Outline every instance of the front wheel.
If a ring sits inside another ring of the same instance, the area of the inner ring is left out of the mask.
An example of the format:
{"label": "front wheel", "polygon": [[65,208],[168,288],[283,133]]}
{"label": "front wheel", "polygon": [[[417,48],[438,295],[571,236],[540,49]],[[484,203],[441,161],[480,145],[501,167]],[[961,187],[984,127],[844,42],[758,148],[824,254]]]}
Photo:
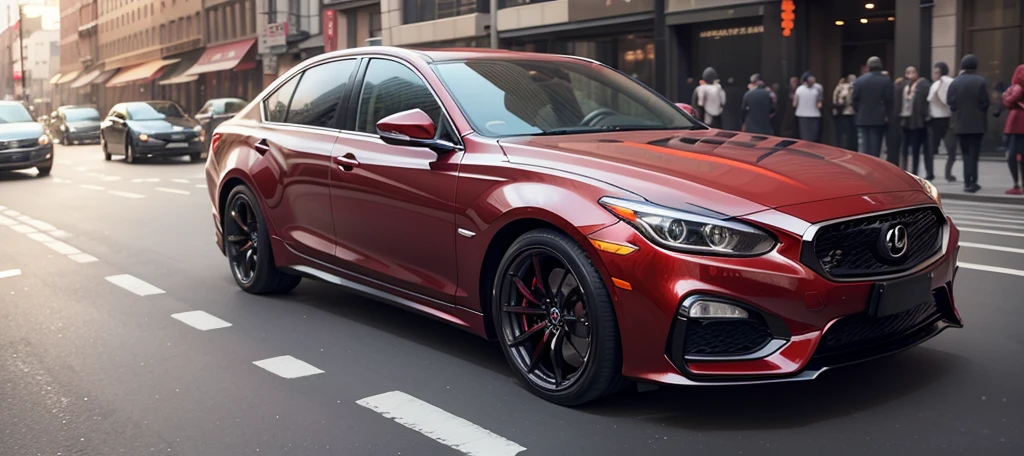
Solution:
{"label": "front wheel", "polygon": [[299,284],[301,277],[287,274],[277,269],[274,263],[269,234],[256,197],[250,189],[244,186],[238,186],[231,191],[221,215],[223,221],[224,247],[234,279],[241,289],[252,294],[285,293],[291,291]]}
{"label": "front wheel", "polygon": [[600,274],[584,251],[569,236],[552,230],[543,229],[528,232],[514,242],[501,261],[494,283],[491,307],[498,339],[509,363],[519,377],[535,395],[558,404],[572,406],[583,404],[615,392],[626,384],[621,374],[622,359],[617,322],[609,293]]}
{"label": "front wheel", "polygon": [[109,161],[112,159],[112,156],[108,149],[108,146],[105,137],[101,136],[100,139],[100,146],[104,156],[104,160]]}
{"label": "front wheel", "polygon": [[52,170],[52,164],[48,164],[50,165],[42,166],[38,166],[37,169],[37,177],[46,177],[50,175]]}
{"label": "front wheel", "polygon": [[135,155],[134,147],[133,146],[130,137],[126,136],[125,141],[125,162],[129,164],[136,163],[137,159]]}
{"label": "front wheel", "polygon": [[200,162],[202,159],[202,154],[200,153],[196,153],[188,155],[191,163]]}

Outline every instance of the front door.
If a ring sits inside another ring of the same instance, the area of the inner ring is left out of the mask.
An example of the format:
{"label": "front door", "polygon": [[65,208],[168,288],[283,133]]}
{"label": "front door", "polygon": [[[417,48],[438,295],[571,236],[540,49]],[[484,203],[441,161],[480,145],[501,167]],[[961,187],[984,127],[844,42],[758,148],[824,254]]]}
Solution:
{"label": "front door", "polygon": [[448,303],[453,303],[457,284],[455,245],[454,202],[457,174],[462,152],[439,156],[429,149],[386,145],[376,134],[375,123],[387,116],[417,107],[435,119],[440,134],[453,143],[457,140],[441,107],[420,76],[410,67],[395,60],[370,59],[359,91],[354,91],[346,131],[335,144],[331,195],[337,246],[337,262],[345,269],[414,293]]}
{"label": "front door", "polygon": [[[335,256],[334,221],[332,217],[329,186],[332,150],[339,134],[337,114],[345,90],[357,64],[356,58],[329,62],[307,69],[284,84],[267,98],[264,105],[265,124],[251,140],[256,150],[270,156],[268,175],[276,175],[275,188],[261,188],[277,232],[289,247],[301,254],[323,262],[331,262]],[[254,176],[258,186],[262,178],[258,170]]]}

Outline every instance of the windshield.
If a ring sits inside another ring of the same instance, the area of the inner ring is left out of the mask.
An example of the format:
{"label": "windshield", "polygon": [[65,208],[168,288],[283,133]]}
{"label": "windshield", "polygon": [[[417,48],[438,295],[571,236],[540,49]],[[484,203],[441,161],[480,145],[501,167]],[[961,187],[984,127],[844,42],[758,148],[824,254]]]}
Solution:
{"label": "windshield", "polygon": [[100,121],[100,115],[95,109],[89,108],[82,108],[78,109],[68,109],[63,112],[67,122],[96,121]]}
{"label": "windshield", "polygon": [[641,84],[617,72],[593,63],[569,61],[493,60],[472,60],[461,62],[447,62],[434,65],[434,69],[476,131],[483,136],[504,136],[581,133],[616,130],[685,129],[695,125],[675,106],[661,98]]}
{"label": "windshield", "polygon": [[184,115],[180,108],[175,104],[170,102],[151,102],[143,103],[131,104],[127,106],[128,115],[130,120],[161,120],[167,118],[182,118]]}
{"label": "windshield", "polygon": [[25,107],[19,104],[4,104],[0,106],[0,123],[11,123],[34,122],[31,115]]}

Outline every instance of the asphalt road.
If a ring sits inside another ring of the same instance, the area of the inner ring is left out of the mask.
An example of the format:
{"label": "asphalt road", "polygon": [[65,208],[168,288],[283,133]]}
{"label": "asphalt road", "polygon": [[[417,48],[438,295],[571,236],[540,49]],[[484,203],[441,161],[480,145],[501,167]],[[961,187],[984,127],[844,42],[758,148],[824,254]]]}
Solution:
{"label": "asphalt road", "polygon": [[965,232],[955,298],[966,324],[903,354],[827,372],[814,382],[747,387],[663,388],[649,392],[628,392],[582,409],[561,408],[536,398],[516,383],[497,346],[440,323],[349,294],[332,286],[307,280],[288,296],[256,297],[238,291],[214,242],[202,165],[177,160],[129,165],[120,161],[104,162],[98,146],[59,147],[52,177],[34,178],[34,170],[0,175],[0,455],[398,455],[520,455],[930,454],[1021,455],[1024,445],[1024,208],[948,201],[945,206]]}

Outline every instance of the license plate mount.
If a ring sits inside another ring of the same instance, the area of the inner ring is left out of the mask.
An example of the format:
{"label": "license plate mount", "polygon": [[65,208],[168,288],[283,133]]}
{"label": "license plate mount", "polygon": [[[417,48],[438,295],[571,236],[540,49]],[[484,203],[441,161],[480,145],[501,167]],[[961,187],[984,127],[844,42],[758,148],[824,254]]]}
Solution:
{"label": "license plate mount", "polygon": [[932,273],[924,273],[900,279],[874,284],[867,312],[874,317],[883,317],[899,313],[908,310],[932,300]]}
{"label": "license plate mount", "polygon": [[187,148],[188,144],[187,143],[179,142],[175,142],[173,143],[169,143],[165,146],[168,148]]}

